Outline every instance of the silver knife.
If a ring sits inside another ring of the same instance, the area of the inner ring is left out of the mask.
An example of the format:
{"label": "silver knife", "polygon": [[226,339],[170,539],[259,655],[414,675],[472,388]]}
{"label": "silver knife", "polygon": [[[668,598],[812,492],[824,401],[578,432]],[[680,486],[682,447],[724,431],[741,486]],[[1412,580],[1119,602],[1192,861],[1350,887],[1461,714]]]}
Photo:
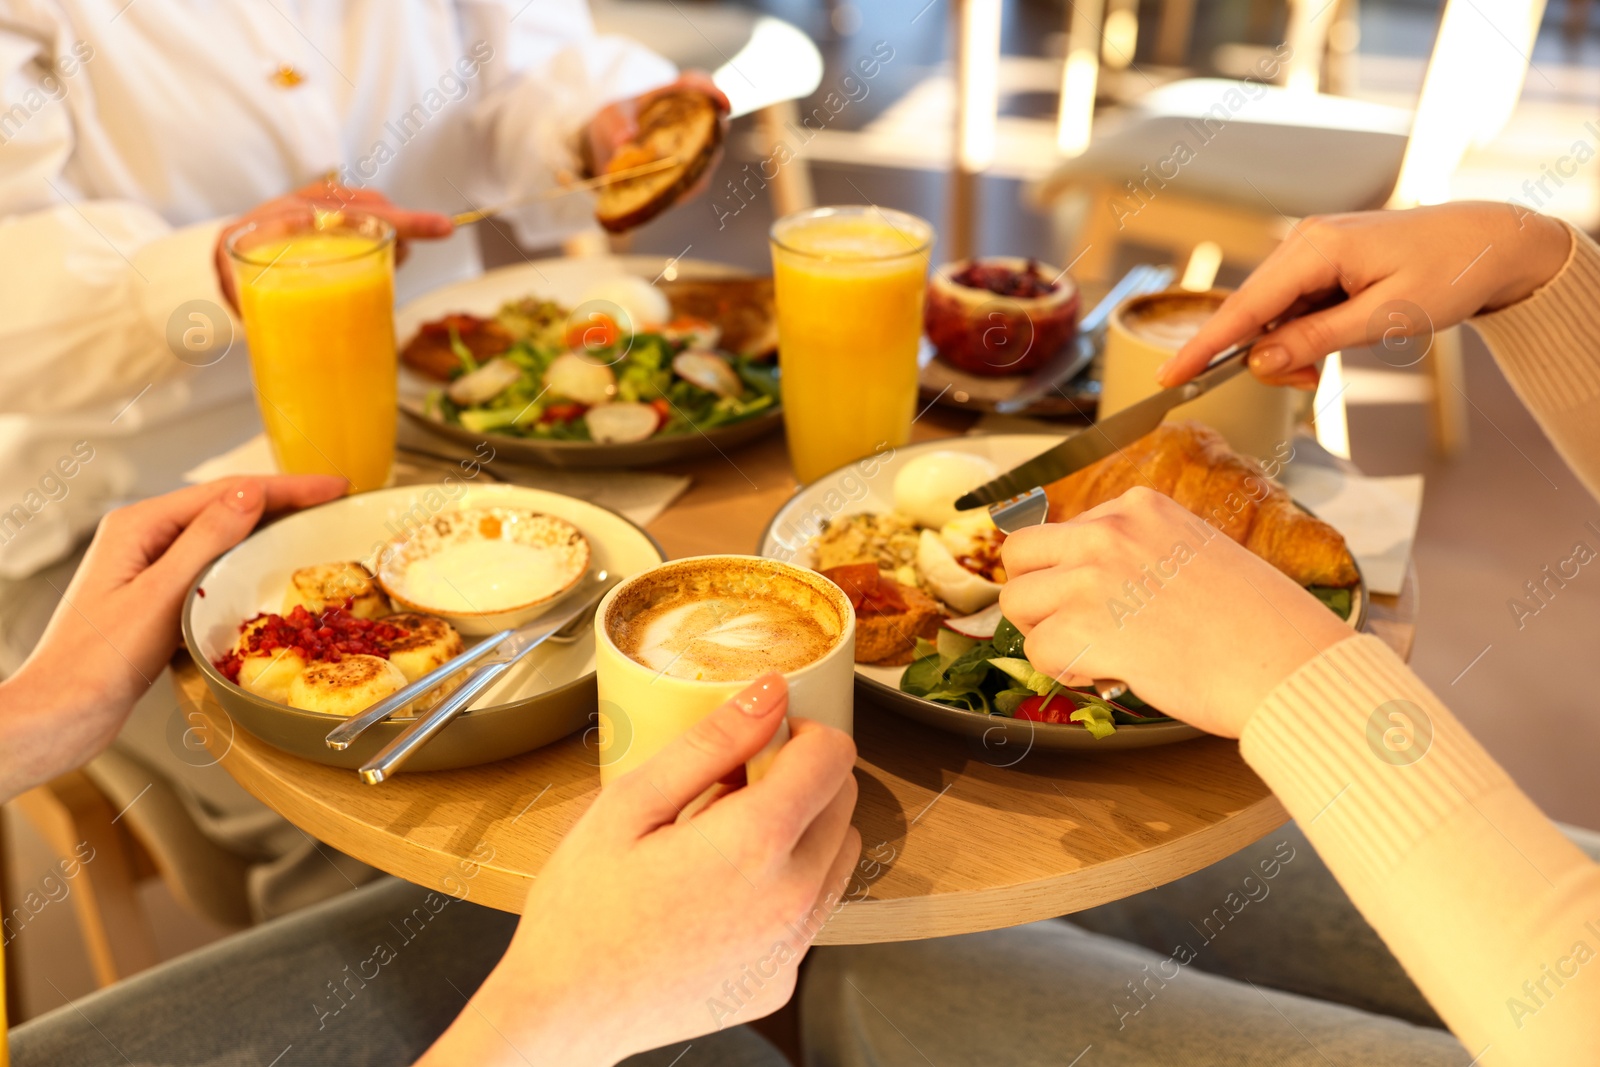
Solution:
{"label": "silver knife", "polygon": [[1166,289],[1173,277],[1173,269],[1164,266],[1140,265],[1130,270],[1081,320],[1073,342],[1032,373],[1015,394],[996,403],[995,410],[1001,414],[1016,414],[1031,406],[1058,386],[1069,381],[1088,367],[1099,349],[1112,312],[1124,301],[1132,297]]}
{"label": "silver knife", "polygon": [[1161,391],[1087,427],[1047,451],[957,499],[955,507],[963,511],[998,503],[1050,484],[1116,452],[1154,430],[1171,409],[1211,391],[1246,370],[1246,354],[1257,341],[1290,320],[1337,304],[1345,299],[1342,289],[1328,289],[1304,296],[1255,335],[1215,357],[1204,370],[1189,381]]}
{"label": "silver knife", "polygon": [[959,498],[954,505],[962,511],[1005,501],[1040,486],[1046,486],[1134,443],[1157,427],[1172,408],[1196,398],[1241,373],[1247,367],[1243,357],[1250,347],[1245,343],[1226,352],[1190,381],[1161,391],[1079,431],[1056,446]]}

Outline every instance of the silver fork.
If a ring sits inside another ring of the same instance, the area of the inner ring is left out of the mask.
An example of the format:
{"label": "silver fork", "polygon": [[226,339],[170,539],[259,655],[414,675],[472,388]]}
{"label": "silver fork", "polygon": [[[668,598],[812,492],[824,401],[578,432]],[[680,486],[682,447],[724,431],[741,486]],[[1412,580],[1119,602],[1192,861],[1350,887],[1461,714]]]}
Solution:
{"label": "silver fork", "polygon": [[[1044,488],[1036,487],[1016,496],[989,506],[989,513],[996,526],[1004,533],[1010,534],[1027,527],[1043,525],[1048,518],[1048,501]],[[1092,682],[1093,688],[1102,699],[1109,701],[1125,695],[1129,687],[1125,682],[1116,679],[1094,678]]]}

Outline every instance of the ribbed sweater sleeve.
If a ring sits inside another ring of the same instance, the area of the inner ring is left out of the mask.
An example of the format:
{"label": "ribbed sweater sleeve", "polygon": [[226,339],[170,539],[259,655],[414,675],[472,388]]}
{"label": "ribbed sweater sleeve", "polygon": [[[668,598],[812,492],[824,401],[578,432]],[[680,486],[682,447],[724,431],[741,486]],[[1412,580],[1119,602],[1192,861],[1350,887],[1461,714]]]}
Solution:
{"label": "ribbed sweater sleeve", "polygon": [[1249,722],[1240,741],[1243,757],[1279,796],[1355,903],[1456,1035],[1483,1065],[1585,1064],[1600,1061],[1600,869],[1559,832],[1418,678],[1377,638],[1364,634],[1339,643],[1301,668],[1274,691]]}
{"label": "ribbed sweater sleeve", "polygon": [[1576,472],[1592,496],[1600,497],[1600,246],[1571,226],[1572,246],[1565,266],[1552,280],[1524,300],[1496,312],[1468,320],[1490,346],[1517,395],[1533,413],[1568,465]]}
{"label": "ribbed sweater sleeve", "polygon": [[[1319,655],[1278,686],[1249,721],[1241,738],[1241,753],[1296,818],[1347,892],[1466,1048],[1474,1064],[1512,1067],[1600,1063],[1600,869],[1558,831],[1424,684],[1376,637],[1355,635]],[[1564,270],[1529,298],[1472,322],[1491,345],[1511,383],[1593,495],[1600,489],[1600,247],[1577,231]]]}

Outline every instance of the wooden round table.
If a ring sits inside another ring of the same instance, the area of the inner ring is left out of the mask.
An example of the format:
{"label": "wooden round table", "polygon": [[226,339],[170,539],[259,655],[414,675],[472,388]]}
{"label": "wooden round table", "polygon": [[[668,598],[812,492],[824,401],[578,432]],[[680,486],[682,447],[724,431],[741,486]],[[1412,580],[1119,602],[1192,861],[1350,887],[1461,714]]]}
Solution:
{"label": "wooden round table", "polygon": [[[1194,872],[1246,846],[1286,821],[1284,809],[1240,758],[1236,743],[1208,737],[1165,747],[1106,754],[1005,753],[917,725],[857,694],[856,721],[860,794],[855,818],[864,846],[847,898],[817,939],[822,944],[868,943],[933,937],[1016,925],[1127,897]],[[195,667],[181,654],[174,669],[182,700],[207,721],[206,741],[240,785],[306,832],[342,851],[411,882],[506,911],[519,912],[530,883],[560,839],[599,793],[595,760],[578,736],[512,759],[471,769],[400,775],[379,786],[365,786],[355,774],[293,757],[232,726]],[[754,550],[763,525],[794,488],[780,434],[736,454],[681,467],[695,479],[692,488],[649,527],[671,556]],[[1415,604],[1414,575],[1400,597],[1374,597],[1368,626],[1404,655],[1410,652]],[[963,431],[971,418],[934,411],[918,420],[918,439]]]}

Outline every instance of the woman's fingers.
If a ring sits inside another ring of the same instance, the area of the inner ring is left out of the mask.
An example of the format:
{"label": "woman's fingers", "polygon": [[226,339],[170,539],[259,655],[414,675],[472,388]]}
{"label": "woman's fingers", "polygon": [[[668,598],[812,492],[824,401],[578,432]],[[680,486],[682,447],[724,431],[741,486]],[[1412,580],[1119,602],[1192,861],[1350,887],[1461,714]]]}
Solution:
{"label": "woman's fingers", "polygon": [[1282,315],[1302,296],[1327,290],[1341,282],[1334,265],[1304,239],[1284,243],[1256,268],[1240,288],[1228,296],[1212,317],[1179,350],[1177,354],[1157,371],[1157,381],[1166,388],[1194,378],[1214,356],[1258,334],[1264,326]]}
{"label": "woman's fingers", "polygon": [[242,476],[216,480],[154,497],[111,513],[107,518],[112,523],[118,551],[136,553],[142,564],[154,563],[169,547],[188,525],[218,499],[243,492],[263,493],[264,511],[268,513],[311,506],[343,495],[350,488],[343,478],[325,475],[278,475],[255,477]]}
{"label": "woman's fingers", "polygon": [[394,227],[399,241],[422,239],[438,239],[450,236],[454,231],[454,225],[450,217],[439,213],[411,211],[399,208],[390,204],[361,205],[363,212],[383,218]]}
{"label": "woman's fingers", "polygon": [[1281,378],[1301,368],[1308,368],[1332,352],[1349,347],[1361,346],[1380,339],[1368,337],[1368,329],[1374,315],[1388,297],[1388,286],[1379,284],[1340,304],[1296,318],[1269,332],[1253,345],[1248,359],[1251,371],[1264,381]]}
{"label": "woman's fingers", "polygon": [[841,782],[837,789],[802,832],[794,844],[791,857],[798,870],[819,878],[825,877],[835,861],[839,846],[851,824],[858,796],[858,784],[851,774]]}
{"label": "woman's fingers", "polygon": [[702,92],[711,97],[714,103],[726,114],[731,110],[730,102],[708,73],[700,70],[691,70],[683,72],[677,80],[669,88],[688,88]]}
{"label": "woman's fingers", "polygon": [[349,483],[343,478],[331,475],[306,474],[294,475],[241,476],[213,480],[147,499],[126,509],[126,514],[146,525],[163,522],[184,527],[214,501],[225,495],[242,491],[247,483],[254,484],[264,495],[264,512],[272,512],[307,507],[334,499],[348,491]]}
{"label": "woman's fingers", "polygon": [[261,481],[245,478],[226,492],[215,496],[198,514],[184,524],[180,533],[136,580],[149,595],[140,598],[141,603],[164,606],[177,603],[202,569],[220,554],[238,543],[253,530],[265,510],[266,494]]}
{"label": "woman's fingers", "polygon": [[1002,590],[1000,604],[1003,615],[1025,634],[1054,612],[1065,594],[1064,585],[1069,576],[1070,567],[1045,567],[1022,575],[1010,570],[1008,565],[1007,571],[1010,576]]}
{"label": "woman's fingers", "polygon": [[811,908],[800,921],[800,926],[809,939],[813,938],[844,900],[854,871],[862,853],[861,836],[855,827],[846,824],[842,837],[837,844]]}
{"label": "woman's fingers", "polygon": [[280,511],[301,509],[334,500],[346,494],[350,487],[349,482],[341,476],[318,474],[265,476],[259,479],[265,493],[265,512],[269,514]]}
{"label": "woman's fingers", "polygon": [[[744,764],[762,748],[778,728],[788,707],[787,686],[781,674],[772,671],[755,681],[663,748],[659,753],[609,787],[610,793],[601,799],[623,818],[629,832],[639,836],[675,820],[684,808],[700,794]],[[773,764],[781,763],[787,744]]]}
{"label": "woman's fingers", "polygon": [[841,784],[851,779],[856,749],[850,738],[840,731],[804,718],[791,718],[791,739],[779,750],[763,779],[719,801],[701,816],[708,825],[745,826],[762,826],[769,846],[775,854],[787,854],[839,792]]}
{"label": "woman's fingers", "polygon": [[1281,376],[1261,377],[1263,383],[1270,386],[1294,388],[1304,391],[1314,391],[1320,383],[1320,370],[1315,366],[1299,368]]}

